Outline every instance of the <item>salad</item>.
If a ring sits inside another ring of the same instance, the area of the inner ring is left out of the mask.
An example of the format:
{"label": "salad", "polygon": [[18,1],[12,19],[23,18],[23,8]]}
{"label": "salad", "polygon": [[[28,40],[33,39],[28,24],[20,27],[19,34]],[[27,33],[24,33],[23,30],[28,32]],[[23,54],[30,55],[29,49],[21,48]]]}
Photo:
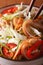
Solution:
{"label": "salad", "polygon": [[38,18],[37,17],[34,21],[33,18],[36,13],[37,12],[34,13],[33,11],[34,14],[31,13],[33,12],[29,12],[28,17],[26,14],[27,12],[26,7],[25,7],[21,5],[18,6],[16,6],[3,10],[0,14],[0,57],[3,57],[7,59],[16,60],[24,60],[22,59],[32,60],[40,57],[43,56],[43,21],[42,23],[43,19],[43,15],[39,15]]}

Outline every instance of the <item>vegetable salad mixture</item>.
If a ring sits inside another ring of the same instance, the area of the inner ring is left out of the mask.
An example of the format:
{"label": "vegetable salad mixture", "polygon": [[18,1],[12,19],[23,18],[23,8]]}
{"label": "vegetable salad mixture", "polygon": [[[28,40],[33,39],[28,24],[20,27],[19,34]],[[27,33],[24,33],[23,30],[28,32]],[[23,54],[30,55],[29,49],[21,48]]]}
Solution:
{"label": "vegetable salad mixture", "polygon": [[24,60],[22,59],[32,60],[40,57],[43,56],[43,30],[42,25],[43,27],[43,21],[42,23],[43,19],[43,15],[37,16],[39,17],[34,20],[33,19],[33,18],[35,14],[35,12],[33,16],[31,11],[30,13],[29,11],[28,17],[25,10],[26,7],[19,5],[21,6],[16,6],[3,10],[0,14],[0,57],[2,57],[13,60]]}

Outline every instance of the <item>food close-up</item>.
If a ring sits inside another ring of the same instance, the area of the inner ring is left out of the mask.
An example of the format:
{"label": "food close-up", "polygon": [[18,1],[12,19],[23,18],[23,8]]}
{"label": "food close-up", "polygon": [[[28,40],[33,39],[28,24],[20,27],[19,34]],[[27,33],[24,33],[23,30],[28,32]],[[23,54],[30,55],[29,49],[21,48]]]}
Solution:
{"label": "food close-up", "polygon": [[2,10],[0,13],[0,57],[11,60],[15,61],[16,59],[16,61],[29,60],[33,60],[38,58],[43,57],[43,3],[38,9],[37,7],[33,7],[34,2],[33,1],[35,0],[32,0],[31,4],[30,2],[30,7],[27,5],[23,5],[21,2],[21,5],[15,5],[6,9]]}

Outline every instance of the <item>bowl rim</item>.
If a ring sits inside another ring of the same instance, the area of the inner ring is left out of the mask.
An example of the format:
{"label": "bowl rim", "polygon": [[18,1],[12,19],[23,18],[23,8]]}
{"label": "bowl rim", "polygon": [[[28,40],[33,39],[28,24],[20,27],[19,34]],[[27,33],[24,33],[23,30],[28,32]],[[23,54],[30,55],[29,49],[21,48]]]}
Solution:
{"label": "bowl rim", "polygon": [[[12,6],[17,5],[21,5],[19,4],[11,4],[0,8],[1,9]],[[33,6],[38,8],[40,7],[37,6]],[[22,5],[27,5],[28,7],[28,4],[24,4]]]}
{"label": "bowl rim", "polygon": [[39,59],[43,58],[43,56],[40,57],[32,60],[26,60],[28,59],[24,60],[13,60],[2,57],[1,58],[5,60],[10,60],[8,61],[15,62],[13,61],[18,62],[26,62],[24,61],[28,62],[31,61],[35,61]]}

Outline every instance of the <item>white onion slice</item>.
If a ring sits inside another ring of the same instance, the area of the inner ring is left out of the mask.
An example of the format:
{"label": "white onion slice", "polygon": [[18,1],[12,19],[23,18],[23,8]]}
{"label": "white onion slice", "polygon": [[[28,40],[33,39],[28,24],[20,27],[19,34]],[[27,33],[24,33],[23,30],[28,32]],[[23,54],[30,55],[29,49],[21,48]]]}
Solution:
{"label": "white onion slice", "polygon": [[18,33],[17,32],[17,31],[10,28],[10,29],[12,33],[15,37],[16,38],[20,40],[22,40],[26,39],[26,36],[22,35]]}
{"label": "white onion slice", "polygon": [[15,38],[12,38],[8,40],[8,43],[11,43],[18,44],[20,40]]}

